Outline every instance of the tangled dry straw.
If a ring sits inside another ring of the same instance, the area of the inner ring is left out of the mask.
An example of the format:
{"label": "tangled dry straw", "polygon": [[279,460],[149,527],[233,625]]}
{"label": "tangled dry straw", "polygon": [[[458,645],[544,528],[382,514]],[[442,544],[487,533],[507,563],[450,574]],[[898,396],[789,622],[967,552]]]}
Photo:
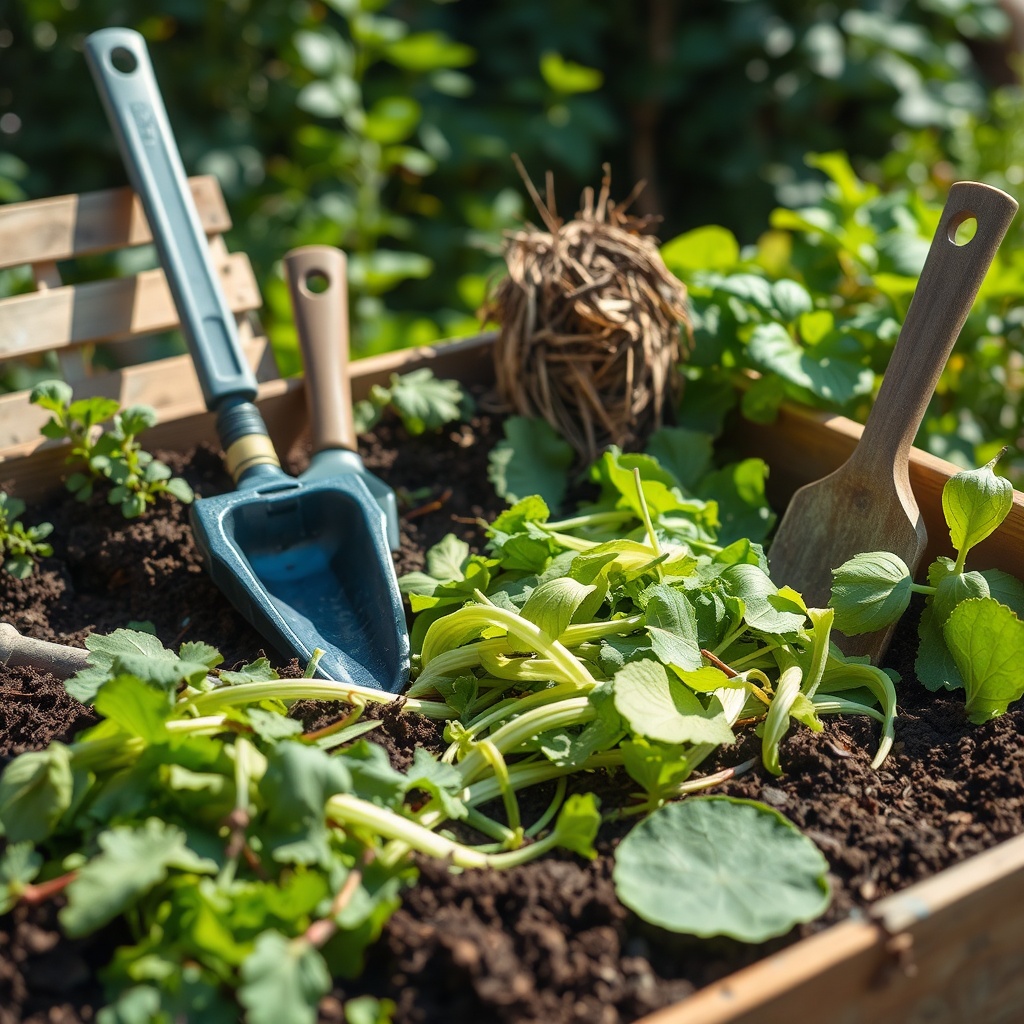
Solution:
{"label": "tangled dry straw", "polygon": [[586,188],[577,218],[564,224],[555,211],[551,178],[548,182],[546,203],[519,167],[547,231],[529,225],[506,236],[504,255],[509,269],[483,312],[500,326],[494,361],[499,395],[508,407],[524,416],[542,416],[570,442],[584,461],[593,461],[609,443],[630,451],[641,447],[651,431],[661,426],[667,409],[678,399],[681,377],[678,371],[690,339],[685,286],[666,269],[648,221],[626,213],[638,189],[621,205],[610,200],[610,178],[607,166],[596,202],[593,188]]}

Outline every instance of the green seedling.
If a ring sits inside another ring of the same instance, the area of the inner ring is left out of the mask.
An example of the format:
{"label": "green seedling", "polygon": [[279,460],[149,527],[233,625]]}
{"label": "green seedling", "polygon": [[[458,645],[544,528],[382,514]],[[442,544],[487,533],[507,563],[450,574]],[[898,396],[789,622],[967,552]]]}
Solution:
{"label": "green seedling", "polygon": [[18,519],[26,510],[23,502],[0,491],[0,563],[7,572],[16,578],[24,579],[32,573],[37,559],[52,555],[52,546],[44,540],[53,532],[52,524],[44,522],[36,526],[26,527]]}
{"label": "green seedling", "polygon": [[927,595],[919,627],[920,643],[915,668],[918,678],[929,690],[964,689],[968,717],[977,724],[1004,713],[1010,703],[1024,696],[1024,678],[1017,667],[1024,647],[1024,583],[1001,570],[967,571],[966,562],[969,550],[996,530],[1012,508],[1013,492],[1009,481],[993,472],[999,456],[982,468],[959,473],[948,480],[942,491],[942,505],[956,558],[940,557],[929,566],[926,585],[915,583],[906,564],[890,552],[869,552],[857,556],[833,571],[832,607],[836,610],[836,627],[850,635],[885,628],[903,616],[914,593]]}
{"label": "green seedling", "polygon": [[447,424],[467,420],[473,411],[473,401],[457,381],[437,379],[430,367],[423,367],[402,375],[392,374],[389,387],[374,384],[367,399],[355,403],[353,411],[356,428],[361,433],[373,428],[389,408],[394,412],[410,435],[419,435],[429,431],[436,431]]}
{"label": "green seedling", "polygon": [[[62,381],[51,380],[40,383],[31,392],[30,401],[51,412],[51,419],[40,429],[45,437],[69,441],[70,451],[65,462],[79,468],[66,479],[67,489],[81,502],[89,501],[99,480],[109,482],[108,503],[119,506],[125,518],[136,518],[161,495],[167,495],[185,503],[191,502],[195,495],[185,479],[173,477],[170,468],[142,448],[137,438],[141,432],[156,423],[156,413],[150,406],[134,405],[121,410],[116,400],[100,397],[72,400],[72,388]],[[109,422],[109,429],[101,429]]]}

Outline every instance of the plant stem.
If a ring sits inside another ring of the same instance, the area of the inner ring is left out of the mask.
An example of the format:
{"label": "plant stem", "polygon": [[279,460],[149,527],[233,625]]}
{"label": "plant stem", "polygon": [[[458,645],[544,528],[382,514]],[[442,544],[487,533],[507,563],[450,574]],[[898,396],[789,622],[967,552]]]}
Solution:
{"label": "plant stem", "polygon": [[399,703],[403,710],[416,712],[432,719],[447,720],[452,717],[452,710],[447,704],[410,699],[366,687],[329,680],[296,679],[292,680],[279,679],[225,686],[194,696],[188,696],[182,699],[198,711],[203,711],[273,699],[288,701],[299,699],[311,699],[341,701],[351,704],[362,702],[380,704]]}
{"label": "plant stem", "polygon": [[370,829],[387,840],[396,840],[421,853],[441,860],[450,859],[455,866],[466,868],[507,868],[519,865],[542,856],[557,845],[558,839],[554,832],[544,839],[516,850],[497,853],[485,853],[437,834],[425,827],[386,809],[349,794],[337,794],[327,799],[326,810],[327,818],[337,826],[355,825]]}

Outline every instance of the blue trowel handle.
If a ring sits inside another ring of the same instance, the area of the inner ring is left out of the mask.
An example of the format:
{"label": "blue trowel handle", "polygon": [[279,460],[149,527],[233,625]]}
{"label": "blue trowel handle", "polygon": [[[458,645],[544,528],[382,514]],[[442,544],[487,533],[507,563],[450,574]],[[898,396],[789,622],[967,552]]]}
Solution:
{"label": "blue trowel handle", "polygon": [[88,63],[119,145],[132,187],[140,196],[197,371],[207,408],[215,412],[227,399],[253,401],[258,385],[240,347],[235,320],[225,298],[194,203],[142,35],[125,28],[108,28],[90,34],[84,42]]}

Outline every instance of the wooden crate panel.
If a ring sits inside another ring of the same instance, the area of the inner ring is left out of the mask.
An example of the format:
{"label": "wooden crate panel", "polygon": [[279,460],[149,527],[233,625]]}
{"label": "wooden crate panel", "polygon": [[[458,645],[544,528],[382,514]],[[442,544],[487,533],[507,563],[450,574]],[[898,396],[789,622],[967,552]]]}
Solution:
{"label": "wooden crate panel", "polygon": [[[43,199],[0,207],[0,269],[33,263],[56,262],[78,256],[145,244],[153,239],[139,200],[129,188],[120,188],[84,194]],[[204,230],[209,235],[220,234],[230,229],[231,221],[216,179],[208,175],[188,179]]]}
{"label": "wooden crate panel", "polygon": [[[179,319],[163,270],[150,270],[132,277],[116,278],[53,288],[16,296],[0,301],[0,359],[18,358],[95,341],[113,341],[142,336],[178,327]],[[243,253],[229,255],[218,267],[222,283],[230,308],[236,313],[259,309],[261,297],[248,257]]]}

